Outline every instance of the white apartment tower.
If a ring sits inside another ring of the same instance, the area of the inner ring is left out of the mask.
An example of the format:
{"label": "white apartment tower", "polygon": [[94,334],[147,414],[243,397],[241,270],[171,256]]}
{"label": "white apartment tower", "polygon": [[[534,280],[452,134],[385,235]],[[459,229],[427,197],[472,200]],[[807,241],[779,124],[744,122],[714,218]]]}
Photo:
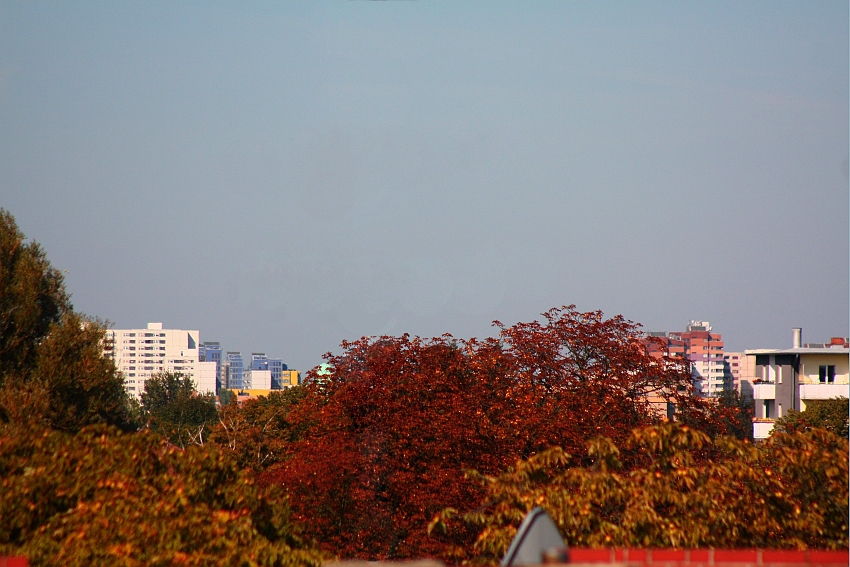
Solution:
{"label": "white apartment tower", "polygon": [[107,351],[106,356],[113,359],[117,369],[124,377],[125,390],[138,399],[144,390],[146,380],[154,373],[169,371],[183,374],[191,379],[200,393],[216,393],[216,362],[199,362],[199,330],[162,329],[162,323],[149,323],[145,329],[125,329],[107,330],[106,339],[113,347],[112,351]]}

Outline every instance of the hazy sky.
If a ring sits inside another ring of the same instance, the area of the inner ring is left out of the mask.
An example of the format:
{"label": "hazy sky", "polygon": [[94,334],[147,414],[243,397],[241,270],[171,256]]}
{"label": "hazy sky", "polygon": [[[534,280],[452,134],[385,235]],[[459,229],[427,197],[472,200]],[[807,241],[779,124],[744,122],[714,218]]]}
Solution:
{"label": "hazy sky", "polygon": [[573,303],[580,309],[623,315],[650,330],[683,330],[689,319],[708,319],[732,349],[790,347],[792,326],[802,326],[804,342],[848,335],[848,209],[848,2],[377,2],[363,1],[238,3],[6,2],[0,3],[0,205],[13,213],[25,235],[43,244],[53,264],[66,272],[76,309],[126,328],[158,321],[171,328],[200,329],[202,340],[218,340],[226,350],[266,351],[305,371],[345,340],[376,334],[487,336],[491,321],[531,321],[548,308]]}

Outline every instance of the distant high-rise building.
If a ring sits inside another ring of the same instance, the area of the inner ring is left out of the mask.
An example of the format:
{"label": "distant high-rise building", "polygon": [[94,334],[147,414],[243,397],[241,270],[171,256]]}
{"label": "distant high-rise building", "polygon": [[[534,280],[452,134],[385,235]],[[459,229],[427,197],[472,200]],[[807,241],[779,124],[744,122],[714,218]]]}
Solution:
{"label": "distant high-rise building", "polygon": [[243,363],[241,352],[235,351],[226,351],[226,374],[224,378],[225,387],[229,389],[240,389],[244,388]]}
{"label": "distant high-rise building", "polygon": [[741,352],[724,352],[725,371],[733,386],[743,397],[753,399],[753,383],[756,379],[755,370],[755,357]]}
{"label": "distant high-rise building", "polygon": [[724,345],[721,334],[713,333],[709,321],[690,320],[686,332],[651,332],[646,335],[659,339],[660,344],[650,343],[649,348],[651,352],[664,352],[672,356],[681,356],[689,361],[695,385],[700,394],[707,397],[713,397],[732,387],[732,379],[725,370],[724,351]]}
{"label": "distant high-rise building", "polygon": [[264,353],[252,353],[250,368],[253,370],[268,370],[269,368],[268,359]]}
{"label": "distant high-rise building", "polygon": [[199,360],[202,362],[214,362],[216,366],[216,391],[222,388],[222,376],[221,372],[222,350],[219,342],[202,342],[199,347]]}
{"label": "distant high-rise building", "polygon": [[124,377],[125,390],[138,399],[144,390],[146,381],[154,374],[160,372],[174,372],[189,377],[195,384],[198,391],[204,393],[215,393],[215,362],[202,362],[199,358],[199,331],[195,330],[163,329],[161,323],[149,323],[145,329],[116,329],[107,331],[105,339],[112,349],[106,351],[105,356],[113,360],[117,369]]}
{"label": "distant high-rise building", "polygon": [[283,363],[282,359],[276,358],[269,358],[263,353],[252,353],[250,370],[269,370],[271,373],[271,389],[280,389],[283,387],[282,378],[283,371],[288,370],[288,366]]}

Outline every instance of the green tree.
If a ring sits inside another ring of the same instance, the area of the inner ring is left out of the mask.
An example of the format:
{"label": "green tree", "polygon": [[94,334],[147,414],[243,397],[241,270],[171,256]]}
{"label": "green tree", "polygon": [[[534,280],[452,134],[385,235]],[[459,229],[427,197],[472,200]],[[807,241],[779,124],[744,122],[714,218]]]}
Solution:
{"label": "green tree", "polygon": [[812,428],[820,428],[825,429],[840,437],[848,438],[848,425],[850,425],[850,400],[846,398],[839,397],[826,400],[815,400],[807,401],[806,408],[802,413],[792,410],[785,416],[776,420],[773,430],[788,432],[806,431]]}
{"label": "green tree", "polygon": [[194,444],[203,445],[211,428],[218,420],[214,394],[199,394],[190,378],[174,372],[164,372],[153,375],[145,384],[145,390],[141,395],[141,407],[142,417],[146,427],[165,436],[169,441],[182,448]]}
{"label": "green tree", "polygon": [[11,214],[0,208],[0,387],[9,375],[24,373],[35,365],[37,344],[48,334],[51,327],[72,310],[61,273],[51,266],[40,246],[34,242],[27,243]]}
{"label": "green tree", "polygon": [[294,386],[280,391],[274,391],[265,396],[243,402],[241,406],[235,403],[222,406],[219,411],[219,419],[210,436],[210,440],[218,445],[221,449],[235,458],[240,467],[251,470],[259,474],[283,459],[289,444],[295,440],[304,429],[299,430],[293,427],[289,420],[290,411],[302,401],[308,392],[304,386]]}
{"label": "green tree", "polygon": [[230,390],[226,389],[222,389],[219,393],[220,406],[224,407],[229,405],[232,403],[236,403],[237,396]]}
{"label": "green tree", "polygon": [[0,420],[41,424],[64,430],[76,430],[88,424],[103,423],[128,427],[128,405],[122,379],[111,362],[103,357],[105,324],[73,312],[61,274],[49,264],[39,244],[28,243],[9,212],[0,209]]}

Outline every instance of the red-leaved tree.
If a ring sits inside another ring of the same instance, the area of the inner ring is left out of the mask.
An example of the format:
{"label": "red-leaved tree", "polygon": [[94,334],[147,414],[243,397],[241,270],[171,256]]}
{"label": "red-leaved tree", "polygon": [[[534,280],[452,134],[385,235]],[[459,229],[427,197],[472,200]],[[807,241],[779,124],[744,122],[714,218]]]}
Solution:
{"label": "red-leaved tree", "polygon": [[455,550],[470,546],[473,533],[454,533],[451,540],[432,538],[427,535],[428,522],[448,506],[463,511],[479,505],[485,492],[481,484],[464,474],[472,468],[484,474],[498,474],[509,466],[551,446],[558,446],[576,455],[584,454],[586,440],[604,435],[620,445],[635,427],[653,424],[665,417],[666,402],[673,402],[693,420],[710,419],[710,405],[693,399],[691,378],[686,366],[674,360],[649,356],[638,325],[619,317],[606,319],[600,311],[581,313],[571,305],[544,313],[545,321],[505,326],[497,322],[499,338],[458,340],[448,335],[436,338],[382,337],[343,343],[343,354],[326,356],[330,372],[309,374],[305,398],[286,417],[302,434],[288,446],[286,457],[263,474],[263,482],[284,485],[290,496],[295,515],[327,551],[341,556],[380,559],[431,556],[451,557]]}

